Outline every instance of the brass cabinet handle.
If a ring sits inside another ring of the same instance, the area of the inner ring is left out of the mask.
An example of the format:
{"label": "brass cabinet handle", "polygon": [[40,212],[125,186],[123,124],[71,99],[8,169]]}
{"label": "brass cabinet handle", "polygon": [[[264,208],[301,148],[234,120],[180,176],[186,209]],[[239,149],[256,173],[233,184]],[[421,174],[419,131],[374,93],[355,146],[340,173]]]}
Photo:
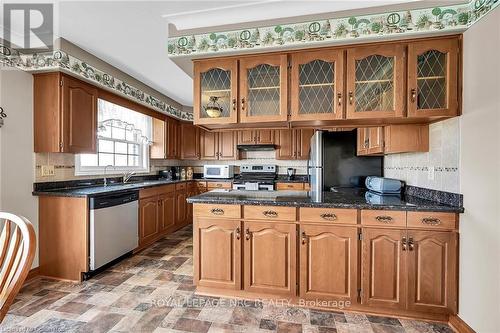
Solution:
{"label": "brass cabinet handle", "polygon": [[337,218],[336,214],[332,213],[324,213],[320,215],[321,218],[326,220],[333,221],[337,219]]}
{"label": "brass cabinet handle", "polygon": [[439,218],[435,218],[427,217],[429,218],[424,218],[421,220],[422,224],[431,225],[436,226],[441,224],[442,223],[440,219]]}
{"label": "brass cabinet handle", "polygon": [[245,238],[246,240],[250,240],[250,232],[248,228],[247,228],[245,232]]}
{"label": "brass cabinet handle", "polygon": [[239,240],[240,240],[241,236],[240,227],[237,227],[235,232],[236,236],[236,239]]}
{"label": "brass cabinet handle", "polygon": [[232,111],[236,111],[236,102],[237,104],[236,98],[233,98],[232,103]]}
{"label": "brass cabinet handle", "polygon": [[349,93],[349,104],[352,105],[353,103],[353,93],[351,90]]}
{"label": "brass cabinet handle", "polygon": [[406,251],[407,249],[407,241],[406,237],[403,237],[402,240],[402,251]]}
{"label": "brass cabinet handle", "polygon": [[245,110],[245,98],[243,98],[245,97],[241,98],[241,109],[242,111]]}
{"label": "brass cabinet handle", "polygon": [[385,223],[393,223],[393,218],[390,216],[376,216],[375,218],[378,222]]}
{"label": "brass cabinet handle", "polygon": [[304,246],[307,242],[307,236],[305,232],[304,231],[301,233],[302,239],[302,241],[301,241]]}
{"label": "brass cabinet handle", "polygon": [[342,93],[338,92],[337,94],[338,106],[340,107],[342,103]]}
{"label": "brass cabinet handle", "polygon": [[278,213],[276,211],[270,210],[266,210],[268,211],[263,211],[263,215],[267,217],[274,218],[278,217]]}
{"label": "brass cabinet handle", "polygon": [[211,211],[212,214],[217,215],[224,215],[224,210],[220,208],[213,208]]}
{"label": "brass cabinet handle", "polygon": [[410,90],[410,99],[413,104],[416,100],[416,89],[414,88]]}
{"label": "brass cabinet handle", "polygon": [[414,249],[414,241],[412,237],[409,237],[408,243],[409,249],[409,251],[413,251]]}

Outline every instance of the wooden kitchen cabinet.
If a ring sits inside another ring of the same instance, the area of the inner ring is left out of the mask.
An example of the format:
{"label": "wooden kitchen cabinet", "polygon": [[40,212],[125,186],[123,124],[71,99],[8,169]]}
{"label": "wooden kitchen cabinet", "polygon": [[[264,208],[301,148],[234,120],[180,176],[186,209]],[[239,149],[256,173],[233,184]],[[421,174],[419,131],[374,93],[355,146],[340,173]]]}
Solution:
{"label": "wooden kitchen cabinet", "polygon": [[219,218],[209,218],[197,217],[194,223],[194,237],[193,242],[194,264],[194,282],[198,286],[237,290],[241,289],[241,259],[242,255],[241,242],[241,221]]}
{"label": "wooden kitchen cabinet", "polygon": [[417,311],[437,313],[457,313],[457,259],[458,255],[457,242],[457,234],[452,232],[420,231],[408,230],[408,309]]}
{"label": "wooden kitchen cabinet", "polygon": [[182,123],[180,126],[180,158],[188,160],[195,160],[200,158],[200,131],[199,127],[186,123]]}
{"label": "wooden kitchen cabinet", "polygon": [[403,117],[404,106],[405,62],[405,46],[402,44],[384,44],[373,46],[359,46],[347,49],[347,72],[346,77],[347,97],[347,119]]}
{"label": "wooden kitchen cabinet", "polygon": [[268,144],[275,144],[275,136],[273,130],[242,130],[244,131],[239,131],[238,136],[238,144],[243,145]]}
{"label": "wooden kitchen cabinet", "polygon": [[200,133],[200,142],[201,160],[235,160],[239,159],[239,153],[237,147],[237,133],[228,131],[226,132],[212,132],[201,130]]}
{"label": "wooden kitchen cabinet", "polygon": [[412,124],[408,125],[390,125],[382,127],[357,128],[357,155],[376,155],[409,152],[427,152],[429,149],[429,129],[428,125],[418,124]]}
{"label": "wooden kitchen cabinet", "polygon": [[459,115],[458,104],[458,73],[459,41],[455,38],[432,40],[420,41],[409,43],[408,48],[408,76],[407,93],[408,117],[449,117]]}
{"label": "wooden kitchen cabinet", "polygon": [[244,264],[244,290],[251,292],[291,296],[295,295],[296,291],[296,226],[292,223],[262,222],[252,222],[244,221],[244,256],[243,260]]}
{"label": "wooden kitchen cabinet", "polygon": [[184,226],[187,222],[187,200],[186,202],[187,196],[187,188],[186,183],[177,183],[176,186],[175,194],[176,198],[176,220],[175,222],[178,227]]}
{"label": "wooden kitchen cabinet", "polygon": [[342,119],[343,115],[344,65],[344,50],[330,50],[308,51],[293,53],[291,56],[291,83],[290,87],[291,109],[291,121],[305,121],[328,120]]}
{"label": "wooden kitchen cabinet", "polygon": [[160,232],[159,227],[158,213],[159,209],[159,201],[158,196],[148,197],[150,198],[139,199],[139,246],[145,245],[153,242]]}
{"label": "wooden kitchen cabinet", "polygon": [[239,62],[239,88],[240,100],[239,107],[240,123],[271,122],[283,122],[287,121],[287,105],[288,95],[287,86],[288,82],[287,77],[287,71],[288,63],[286,54],[281,54],[277,55],[262,55],[242,58]]}
{"label": "wooden kitchen cabinet", "polygon": [[300,266],[300,298],[316,300],[339,300],[357,303],[358,294],[357,290],[358,274],[358,232],[356,227],[336,226],[301,225],[299,238]]}
{"label": "wooden kitchen cabinet", "polygon": [[288,129],[284,130],[275,130],[275,142],[277,146],[276,153],[276,159],[290,160],[294,159],[301,160],[307,160],[309,157],[309,151],[310,147],[311,139],[314,133],[314,129]]}
{"label": "wooden kitchen cabinet", "polygon": [[[213,59],[211,60],[194,61],[194,100],[193,104],[194,120],[194,124],[233,124],[237,123],[238,117],[238,104],[237,100],[238,92],[238,61],[235,59]],[[210,99],[216,97],[216,103],[222,110],[221,115],[207,113],[206,108],[215,104]]]}
{"label": "wooden kitchen cabinet", "polygon": [[96,153],[97,127],[97,102],[98,90],[91,85],[67,75],[58,72],[54,73],[46,73],[34,74],[33,92],[34,96],[34,152],[90,153]]}
{"label": "wooden kitchen cabinet", "polygon": [[369,306],[398,309],[404,309],[406,305],[406,295],[407,257],[403,255],[403,247],[406,241],[406,230],[398,229],[393,229],[363,228],[362,234],[361,277],[361,284],[362,288],[361,297],[362,304]]}
{"label": "wooden kitchen cabinet", "polygon": [[159,195],[158,200],[158,206],[159,204],[158,211],[159,211],[158,216],[158,223],[161,233],[168,232],[175,228],[175,223],[176,217],[175,213],[176,211],[175,204],[176,206],[175,199],[175,191],[172,185],[172,190],[163,194]]}
{"label": "wooden kitchen cabinet", "polygon": [[153,118],[152,123],[152,139],[153,143],[150,147],[150,159],[165,159],[167,155],[167,126],[165,121],[161,119]]}
{"label": "wooden kitchen cabinet", "polygon": [[179,157],[180,152],[179,147],[180,143],[178,139],[179,129],[179,122],[172,118],[168,118],[166,122],[167,124],[167,138],[166,159],[175,159]]}

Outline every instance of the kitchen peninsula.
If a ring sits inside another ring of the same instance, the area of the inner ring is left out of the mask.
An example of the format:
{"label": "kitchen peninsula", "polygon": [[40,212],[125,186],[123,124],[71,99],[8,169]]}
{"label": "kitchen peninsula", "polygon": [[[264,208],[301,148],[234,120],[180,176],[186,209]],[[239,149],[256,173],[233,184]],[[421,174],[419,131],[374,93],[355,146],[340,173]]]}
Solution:
{"label": "kitchen peninsula", "polygon": [[408,195],[382,203],[365,190],[339,189],[333,192],[324,192],[320,201],[312,200],[308,193],[295,191],[263,192],[216,190],[188,198],[188,202],[193,204],[194,224],[194,281],[200,294],[248,298],[287,299],[300,305],[300,301],[314,301],[320,308],[324,302],[350,304],[350,310],[441,320],[447,320],[447,316],[457,312],[458,216],[464,209]]}

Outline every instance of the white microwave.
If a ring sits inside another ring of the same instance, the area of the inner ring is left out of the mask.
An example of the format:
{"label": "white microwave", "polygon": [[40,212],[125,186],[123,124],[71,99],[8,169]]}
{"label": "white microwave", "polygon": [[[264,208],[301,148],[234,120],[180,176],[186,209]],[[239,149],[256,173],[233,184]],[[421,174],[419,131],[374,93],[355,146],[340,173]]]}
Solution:
{"label": "white microwave", "polygon": [[233,178],[234,176],[234,166],[232,165],[204,165],[204,178],[209,178],[226,179]]}

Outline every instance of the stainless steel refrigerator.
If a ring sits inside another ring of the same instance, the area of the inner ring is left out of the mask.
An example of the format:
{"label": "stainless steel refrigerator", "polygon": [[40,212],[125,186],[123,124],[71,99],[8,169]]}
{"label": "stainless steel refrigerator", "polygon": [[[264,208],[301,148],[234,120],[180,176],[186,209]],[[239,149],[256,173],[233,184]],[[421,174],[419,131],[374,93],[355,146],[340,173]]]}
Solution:
{"label": "stainless steel refrigerator", "polygon": [[316,131],[311,139],[310,156],[308,163],[308,172],[310,181],[312,198],[317,201],[321,201],[323,191],[329,191],[331,187],[355,187],[358,179],[368,176],[382,176],[383,172],[383,157],[379,156],[357,156],[357,139],[356,130],[351,131],[340,131],[336,132]]}

